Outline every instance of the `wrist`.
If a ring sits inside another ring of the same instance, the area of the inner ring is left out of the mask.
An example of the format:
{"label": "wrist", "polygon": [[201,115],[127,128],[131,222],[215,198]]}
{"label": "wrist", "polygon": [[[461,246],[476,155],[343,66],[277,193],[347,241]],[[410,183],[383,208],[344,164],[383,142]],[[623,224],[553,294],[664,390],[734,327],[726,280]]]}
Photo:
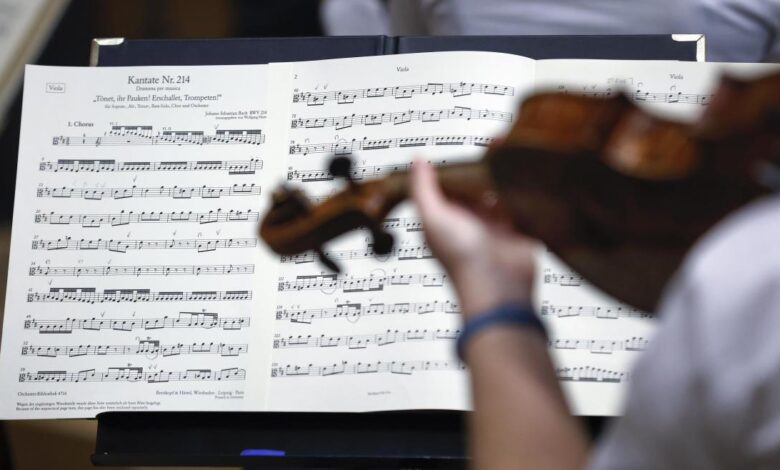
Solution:
{"label": "wrist", "polygon": [[519,329],[528,331],[545,340],[547,339],[546,329],[530,304],[526,302],[508,302],[496,306],[467,318],[464,323],[456,344],[458,356],[465,361],[465,355],[466,347],[476,339],[495,330]]}

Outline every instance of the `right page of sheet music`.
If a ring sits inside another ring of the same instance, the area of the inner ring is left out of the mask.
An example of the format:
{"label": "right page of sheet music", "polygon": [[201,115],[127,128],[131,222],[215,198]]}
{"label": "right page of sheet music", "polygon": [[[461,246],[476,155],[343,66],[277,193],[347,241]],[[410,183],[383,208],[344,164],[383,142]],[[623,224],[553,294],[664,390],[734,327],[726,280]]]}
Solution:
{"label": "right page of sheet music", "polygon": [[[626,306],[596,290],[544,249],[539,259],[536,293],[540,313],[550,329],[551,337],[550,347],[555,359],[561,381],[575,414],[612,415],[620,413],[624,393],[631,378],[631,366],[650,341],[654,330],[654,320],[645,313]],[[537,62],[535,90],[540,91],[554,90],[594,96],[610,96],[621,91],[649,111],[674,119],[694,121],[707,106],[720,76],[724,73],[747,75],[769,71],[770,65],[742,64],[711,64],[662,61],[543,60]]]}
{"label": "right page of sheet music", "polygon": [[[326,168],[332,155],[351,155],[355,180],[377,177],[405,166],[417,154],[435,163],[478,157],[491,138],[509,129],[521,99],[533,90],[558,89],[573,93],[608,94],[624,89],[635,101],[672,117],[694,119],[708,103],[712,87],[725,66],[688,63],[551,60],[535,62],[507,55],[484,53],[441,53],[278,65],[277,82],[287,84],[287,90],[276,94],[277,105],[290,115],[286,180],[316,196],[326,196],[337,187]],[[470,408],[465,370],[454,354],[453,341],[459,331],[458,306],[445,274],[425,246],[420,221],[408,204],[392,213],[383,225],[397,238],[393,254],[375,259],[371,249],[368,230],[327,245],[324,251],[344,268],[340,276],[326,271],[311,254],[282,258],[277,298],[268,409],[353,411],[407,408]],[[632,364],[651,339],[655,323],[645,312],[637,311],[595,290],[544,249],[540,249],[535,304],[551,332],[550,344],[558,374],[576,414],[618,415]]]}
{"label": "right page of sheet music", "polygon": [[[396,240],[394,253],[376,258],[367,246],[372,242],[366,230],[328,244],[324,250],[343,267],[343,275],[331,274],[309,254],[281,259],[268,409],[368,411],[383,409],[443,408],[460,409],[469,407],[465,372],[454,353],[454,341],[460,327],[459,308],[444,272],[424,242],[419,218],[409,203],[395,210],[383,224]],[[334,153],[353,157],[353,177],[359,180],[381,176],[394,169],[405,168],[416,154],[436,164],[462,159],[478,159],[492,138],[507,129],[514,115],[517,100],[531,90],[534,63],[530,59],[487,53],[437,53],[341,60],[296,64],[289,71],[290,89],[275,95],[290,107],[287,181],[304,189],[309,195],[324,196],[339,186],[325,169]]]}

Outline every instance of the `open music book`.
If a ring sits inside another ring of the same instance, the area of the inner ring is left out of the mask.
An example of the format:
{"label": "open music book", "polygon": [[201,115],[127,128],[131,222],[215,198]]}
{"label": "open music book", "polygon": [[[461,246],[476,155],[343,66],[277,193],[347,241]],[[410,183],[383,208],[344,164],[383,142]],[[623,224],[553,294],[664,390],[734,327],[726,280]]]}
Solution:
{"label": "open music book", "polygon": [[[398,242],[392,254],[376,258],[366,246],[367,233],[358,231],[325,247],[346,273],[331,274],[309,254],[279,258],[256,239],[256,229],[274,187],[283,181],[322,198],[338,187],[325,167],[332,154],[352,154],[355,179],[369,179],[406,166],[416,154],[436,163],[478,158],[490,140],[508,129],[524,96],[542,88],[603,96],[625,90],[634,100],[675,116],[694,118],[708,103],[713,85],[723,70],[758,74],[771,66],[690,63],[559,60],[538,61],[496,53],[448,52],[250,66],[97,68],[27,67],[13,230],[0,366],[0,419],[90,417],[107,410],[361,411],[403,409],[469,409],[467,371],[454,354],[454,341],[460,329],[459,308],[447,278],[425,244],[420,220],[408,203],[384,222]],[[616,415],[631,375],[631,364],[652,339],[653,323],[647,316],[599,293],[541,248],[535,304],[551,332],[550,344],[560,378],[576,414]]]}

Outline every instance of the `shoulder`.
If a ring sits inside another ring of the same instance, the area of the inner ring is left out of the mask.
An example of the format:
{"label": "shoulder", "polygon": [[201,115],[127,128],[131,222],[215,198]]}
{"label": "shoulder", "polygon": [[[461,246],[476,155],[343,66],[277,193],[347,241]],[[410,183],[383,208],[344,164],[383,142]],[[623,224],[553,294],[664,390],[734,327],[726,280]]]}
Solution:
{"label": "shoulder", "polygon": [[780,448],[780,242],[780,198],[769,198],[750,205],[728,217],[709,232],[693,249],[668,290],[660,310],[660,327],[650,347],[636,364],[624,414],[603,443],[592,468],[758,468],[754,463],[767,459],[773,448]]}
{"label": "shoulder", "polygon": [[666,345],[676,345],[676,351],[687,351],[697,392],[695,399],[700,411],[701,428],[710,432],[711,443],[723,450],[731,448],[733,454],[749,460],[760,457],[762,450],[754,447],[759,441],[780,447],[780,197],[771,197],[756,202],[731,215],[711,230],[693,249],[664,301],[661,312],[664,317],[657,338],[673,339]]}
{"label": "shoulder", "polygon": [[[758,348],[775,347],[780,355],[780,197],[770,197],[755,202],[736,212],[717,225],[696,244],[673,281],[661,308],[662,315],[676,316],[681,314],[691,318],[686,323],[704,342],[704,353],[724,354],[723,348],[733,347],[746,354]],[[773,330],[753,330],[757,328],[778,327]],[[770,345],[766,340],[772,336],[776,336]],[[751,335],[751,341],[745,341],[744,335]],[[738,353],[730,349],[728,353]]]}
{"label": "shoulder", "polygon": [[707,233],[694,247],[686,259],[678,276],[678,282],[697,288],[710,297],[726,297],[741,301],[744,296],[735,294],[754,293],[757,288],[780,275],[780,197],[769,197],[755,202],[729,216]]}

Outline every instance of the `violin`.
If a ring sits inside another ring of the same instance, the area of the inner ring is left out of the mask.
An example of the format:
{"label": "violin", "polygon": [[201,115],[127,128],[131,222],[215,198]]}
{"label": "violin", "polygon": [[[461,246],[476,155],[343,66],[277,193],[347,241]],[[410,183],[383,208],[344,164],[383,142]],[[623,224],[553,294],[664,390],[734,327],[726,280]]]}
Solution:
{"label": "violin", "polygon": [[[694,242],[724,216],[751,201],[780,188],[780,73],[750,81],[722,78],[709,106],[696,124],[666,120],[640,109],[625,95],[601,98],[544,92],[531,96],[522,103],[517,120],[502,143],[490,147],[480,161],[437,166],[438,181],[446,195],[484,216],[506,220],[517,230],[538,240],[592,284],[621,301],[647,311],[654,311],[664,288]],[[273,193],[272,206],[260,224],[259,235],[276,254],[291,255],[314,250],[325,265],[336,272],[339,268],[322,250],[323,243],[356,228],[367,227],[373,239],[372,250],[378,255],[390,253],[394,239],[383,227],[383,221],[391,210],[410,195],[409,169],[403,169],[363,183],[354,182],[350,158],[341,155],[330,162],[330,174],[347,180],[346,188],[314,206],[300,190],[282,186]]]}

